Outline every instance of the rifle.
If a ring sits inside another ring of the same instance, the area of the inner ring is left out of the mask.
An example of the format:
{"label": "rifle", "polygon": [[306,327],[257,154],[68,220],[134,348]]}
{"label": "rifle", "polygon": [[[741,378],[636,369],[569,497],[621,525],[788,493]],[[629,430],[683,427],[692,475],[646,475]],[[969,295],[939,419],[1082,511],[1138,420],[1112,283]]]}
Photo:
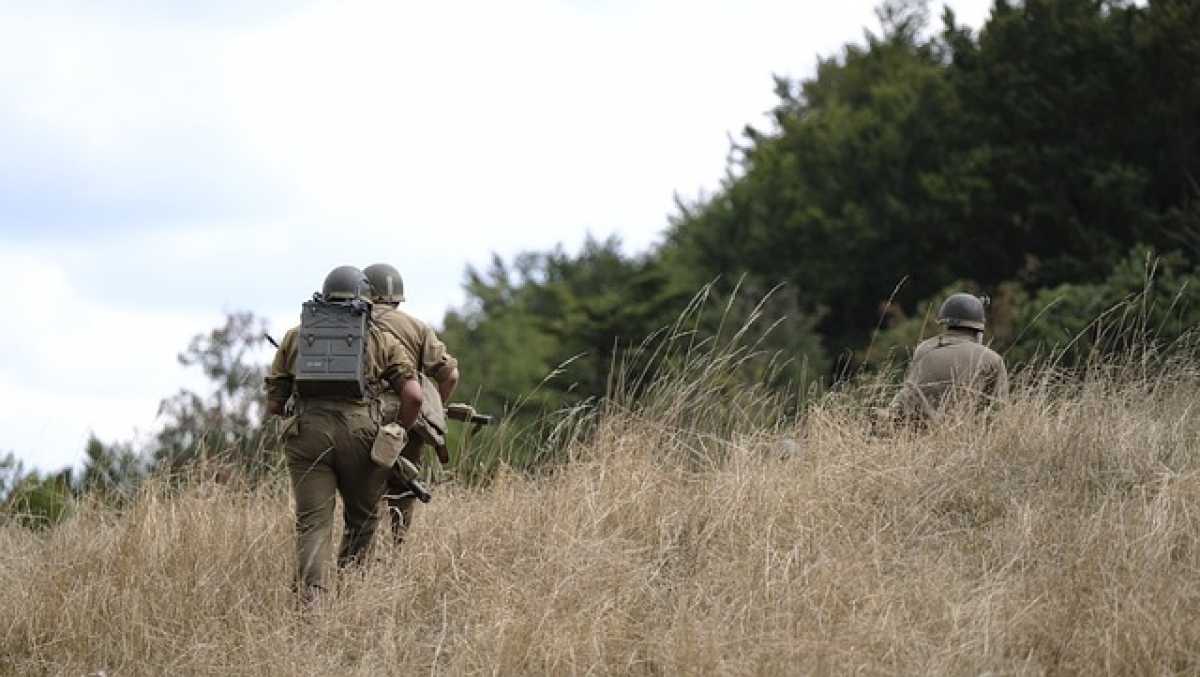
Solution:
{"label": "rifle", "polygon": [[[401,485],[406,493],[410,493],[424,503],[429,503],[432,497],[428,490],[418,481],[419,470],[410,460],[400,456],[396,462],[399,466],[404,480]],[[472,406],[464,403],[451,403],[444,409],[446,418],[470,424],[476,428],[494,423],[494,416],[478,414]],[[429,422],[419,419],[414,431],[428,443],[432,442],[440,461],[443,465],[449,462],[448,451],[445,444],[444,436],[438,435],[436,430],[430,430]]]}
{"label": "rifle", "polygon": [[441,410],[441,416],[437,416],[437,410],[430,411],[424,410],[419,416],[416,424],[413,429],[425,442],[434,448],[441,464],[445,465],[449,463],[449,455],[445,437],[446,419],[451,419],[470,424],[477,428],[484,425],[491,425],[494,421],[492,416],[478,414],[472,406],[464,403],[451,403]]}
{"label": "rifle", "polygon": [[400,494],[410,493],[423,503],[429,503],[432,498],[430,493],[417,478],[419,475],[419,469],[410,461],[403,457],[399,457],[396,462],[404,481],[400,484],[404,491]]}
{"label": "rifle", "polygon": [[476,428],[494,423],[493,416],[478,414],[471,405],[463,403],[451,403],[446,406],[445,410],[447,418],[473,424]]}

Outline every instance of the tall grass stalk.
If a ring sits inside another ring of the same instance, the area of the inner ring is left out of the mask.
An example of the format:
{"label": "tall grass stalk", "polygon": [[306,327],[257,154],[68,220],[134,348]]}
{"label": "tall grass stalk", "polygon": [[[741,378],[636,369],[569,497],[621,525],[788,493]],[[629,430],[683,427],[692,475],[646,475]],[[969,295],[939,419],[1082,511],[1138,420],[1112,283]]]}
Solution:
{"label": "tall grass stalk", "polygon": [[1016,373],[1012,404],[990,412],[957,410],[933,428],[879,428],[870,411],[889,395],[883,380],[865,378],[817,397],[795,417],[786,399],[757,388],[740,389],[732,375],[756,352],[745,336],[703,341],[681,325],[665,336],[646,375],[615,379],[611,397],[558,418],[551,448],[564,456],[548,473],[517,472],[501,461],[487,483],[442,483],[401,550],[379,542],[370,563],[313,612],[298,611],[292,593],[292,516],[285,484],[268,482],[246,487],[201,477],[183,487],[153,481],[120,510],[85,507],[57,528],[39,533],[9,525],[0,532],[0,674],[110,674],[318,675],[439,674],[1194,674],[1200,671],[1200,362],[1186,344],[1093,361],[1075,372],[1050,359]]}

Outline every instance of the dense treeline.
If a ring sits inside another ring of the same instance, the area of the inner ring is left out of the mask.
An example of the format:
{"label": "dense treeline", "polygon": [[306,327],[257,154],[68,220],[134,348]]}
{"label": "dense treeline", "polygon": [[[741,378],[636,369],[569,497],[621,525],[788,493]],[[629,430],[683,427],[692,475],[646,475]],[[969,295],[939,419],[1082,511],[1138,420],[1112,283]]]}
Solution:
{"label": "dense treeline", "polygon": [[[695,341],[730,333],[748,316],[769,332],[758,346],[769,359],[743,364],[738,376],[793,393],[887,359],[928,332],[937,301],[950,289],[970,289],[993,297],[989,340],[1014,363],[1058,350],[1067,360],[1087,357],[1114,325],[1167,342],[1200,321],[1200,18],[1200,2],[1160,0],[1136,4],[1114,0],[999,0],[978,32],[960,25],[947,9],[936,28],[923,2],[892,0],[880,7],[881,30],[819,62],[811,79],[775,81],[778,100],[764,128],[747,126],[732,149],[727,175],[715,193],[679,202],[659,245],[648,252],[629,256],[615,239],[590,240],[578,251],[531,252],[466,274],[467,303],[443,317],[442,336],[464,366],[460,396],[491,412],[545,412],[597,398],[612,390],[614,374],[636,373],[655,355],[654,344],[703,288],[704,303],[685,315]],[[163,429],[147,450],[89,440],[83,472],[44,477],[25,472],[11,455],[0,459],[0,500],[37,520],[53,522],[68,495],[91,491],[118,498],[146,472],[192,468],[198,456],[215,449],[255,476],[265,469],[263,453],[275,440],[262,421],[261,368],[246,357],[262,340],[257,319],[245,313],[195,340],[179,360],[203,369],[214,385],[211,394],[182,392],[162,402]],[[1105,313],[1116,304],[1137,297],[1122,313]]]}
{"label": "dense treeline", "polygon": [[487,273],[468,272],[469,304],[445,317],[445,338],[464,358],[466,388],[477,390],[488,407],[514,401],[562,361],[582,354],[541,390],[535,404],[552,405],[602,393],[614,348],[633,343],[670,322],[690,293],[715,279],[714,296],[756,299],[783,283],[764,308],[768,320],[784,318],[765,346],[793,358],[786,377],[816,372],[830,378],[864,362],[881,355],[918,337],[933,301],[951,287],[967,287],[993,296],[993,341],[1018,362],[1070,339],[1109,306],[1145,289],[1147,264],[1160,267],[1147,306],[1175,320],[1146,324],[1168,339],[1196,318],[1194,270],[1200,250],[1200,24],[1200,4],[1189,0],[1158,0],[1144,4],[1091,0],[1030,0],[1024,3],[998,1],[979,32],[960,25],[948,9],[934,32],[923,2],[888,2],[878,10],[883,30],[818,63],[815,76],[802,81],[776,80],[777,101],[767,130],[748,126],[733,151],[728,174],[715,194],[680,203],[660,246],[644,256],[624,257],[617,242],[589,242],[576,257],[559,251],[521,256],[509,267],[498,260]]}

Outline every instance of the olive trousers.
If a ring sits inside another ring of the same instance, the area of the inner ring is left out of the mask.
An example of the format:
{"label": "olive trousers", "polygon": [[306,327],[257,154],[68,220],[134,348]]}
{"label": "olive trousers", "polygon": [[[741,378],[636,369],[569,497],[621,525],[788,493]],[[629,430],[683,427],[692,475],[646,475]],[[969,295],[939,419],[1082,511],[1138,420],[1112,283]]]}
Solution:
{"label": "olive trousers", "polygon": [[295,501],[297,577],[302,595],[309,600],[328,588],[328,574],[336,496],[342,497],[345,528],[337,560],[339,569],[363,562],[379,519],[377,506],[385,487],[388,471],[370,460],[370,451],[378,426],[372,419],[367,407],[340,403],[336,406],[307,406],[297,417],[285,441],[286,458]]}

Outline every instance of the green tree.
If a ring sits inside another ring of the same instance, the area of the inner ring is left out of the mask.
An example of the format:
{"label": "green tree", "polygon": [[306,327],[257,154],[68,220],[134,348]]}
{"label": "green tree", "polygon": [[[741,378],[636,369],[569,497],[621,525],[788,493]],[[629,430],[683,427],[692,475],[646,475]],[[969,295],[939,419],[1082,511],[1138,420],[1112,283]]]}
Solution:
{"label": "green tree", "polygon": [[85,457],[83,463],[83,470],[79,477],[78,488],[82,493],[95,492],[111,495],[128,495],[145,477],[144,460],[133,448],[130,442],[104,443],[92,432],[85,446]]}
{"label": "green tree", "polygon": [[867,46],[848,45],[840,58],[820,59],[815,78],[797,83],[780,79],[775,83],[780,102],[773,113],[774,130],[747,128],[724,186],[713,198],[681,207],[671,226],[664,255],[671,268],[696,283],[720,276],[727,291],[743,276],[760,290],[784,281],[797,290],[792,315],[820,317],[818,328],[832,350],[839,352],[864,344],[889,292],[906,275],[919,299],[951,280],[955,262],[937,254],[945,250],[949,235],[939,214],[939,168],[956,111],[954,95],[945,78],[942,51],[938,44],[920,40],[922,5],[891,4],[883,8],[884,34],[867,36]]}
{"label": "green tree", "polygon": [[17,524],[33,529],[44,529],[59,523],[69,515],[74,502],[70,469],[64,469],[58,473],[44,476],[35,471],[28,469],[10,452],[0,458],[0,520],[10,520]]}
{"label": "green tree", "polygon": [[650,257],[626,257],[617,238],[599,241],[589,238],[577,255],[569,255],[560,248],[544,253],[526,253],[516,257],[511,266],[496,257],[486,274],[469,268],[466,285],[468,300],[464,307],[447,313],[442,335],[464,364],[463,392],[474,394],[481,406],[499,412],[521,401],[532,412],[548,411],[606,392],[613,358],[621,349],[638,342],[670,320],[669,308],[682,305],[685,295],[674,289]]}
{"label": "green tree", "polygon": [[[1159,97],[1145,77],[1150,66],[1138,44],[1139,29],[1150,11],[1127,3],[1090,0],[1030,0],[1020,5],[999,2],[977,40],[967,39],[962,29],[946,32],[953,64],[947,72],[962,108],[957,124],[964,138],[947,158],[945,173],[963,196],[952,216],[964,226],[965,240],[989,255],[980,258],[975,277],[985,284],[1020,275],[1033,287],[1097,279],[1136,242],[1165,245],[1157,228],[1160,207],[1151,198],[1152,186],[1175,182],[1184,165],[1169,169],[1155,161],[1156,145],[1183,140],[1163,138],[1146,117],[1147,102]],[[1183,194],[1177,192],[1168,199],[1177,205]]]}
{"label": "green tree", "polygon": [[178,358],[181,365],[199,367],[212,384],[212,391],[206,395],[183,389],[160,403],[159,416],[165,421],[156,438],[151,455],[154,467],[160,469],[180,469],[201,458],[219,458],[233,463],[251,474],[258,474],[266,469],[264,450],[274,448],[277,442],[275,425],[265,425],[265,393],[262,386],[267,366],[250,359],[265,341],[265,321],[247,311],[228,314],[224,325],[194,337]]}
{"label": "green tree", "polygon": [[1197,252],[1196,176],[1200,174],[1200,37],[1200,4],[1184,0],[1162,0],[1143,5],[1105,0],[1031,0],[1021,3],[999,1],[979,33],[958,25],[952,12],[945,11],[941,33],[925,38],[923,2],[888,2],[880,9],[882,32],[819,62],[815,77],[798,82],[777,80],[778,102],[770,129],[746,128],[720,191],[678,209],[661,255],[669,270],[695,284],[720,275],[726,290],[743,277],[762,288],[784,281],[799,291],[796,309],[821,319],[816,328],[830,351],[861,355],[886,312],[910,312],[956,280],[970,279],[995,296],[1001,285],[1016,282],[1029,294],[1066,283],[1100,283],[1130,248],[1141,242],[1165,251],[1183,246],[1192,258]]}
{"label": "green tree", "polygon": [[1159,350],[1182,339],[1193,339],[1192,334],[1200,323],[1200,272],[1193,263],[1177,253],[1158,256],[1149,248],[1139,246],[1114,266],[1106,278],[1095,283],[1067,283],[1039,291],[1021,310],[1017,323],[1021,336],[1005,357],[1014,362],[1028,361],[1037,356],[1053,356],[1069,365],[1126,351]]}
{"label": "green tree", "polygon": [[[532,276],[533,262],[527,257],[518,257],[515,267],[508,266],[498,257],[494,257],[491,267],[486,273],[469,268],[465,285],[468,300],[462,308],[447,312],[443,324],[442,337],[463,365],[463,380],[459,392],[474,400],[481,409],[494,412],[505,412],[553,370],[555,344],[536,324],[519,296],[520,287]],[[554,404],[538,393],[532,404],[538,408],[550,407]]]}

